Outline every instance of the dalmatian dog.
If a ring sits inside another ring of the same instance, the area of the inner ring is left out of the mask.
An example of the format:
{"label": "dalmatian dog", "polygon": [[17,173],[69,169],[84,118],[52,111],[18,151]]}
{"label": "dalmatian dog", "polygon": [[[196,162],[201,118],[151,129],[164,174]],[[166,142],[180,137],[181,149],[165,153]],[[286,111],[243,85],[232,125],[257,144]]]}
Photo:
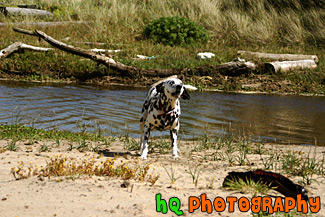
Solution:
{"label": "dalmatian dog", "polygon": [[153,85],[149,91],[145,101],[143,105],[141,117],[140,122],[141,136],[141,140],[140,153],[142,159],[147,159],[148,149],[148,141],[151,131],[157,130],[162,131],[166,130],[170,130],[170,136],[172,143],[172,154],[174,159],[178,159],[177,135],[180,126],[179,122],[179,118],[181,113],[180,103],[179,99],[190,99],[190,96],[187,91],[181,80],[174,76],[161,81]]}

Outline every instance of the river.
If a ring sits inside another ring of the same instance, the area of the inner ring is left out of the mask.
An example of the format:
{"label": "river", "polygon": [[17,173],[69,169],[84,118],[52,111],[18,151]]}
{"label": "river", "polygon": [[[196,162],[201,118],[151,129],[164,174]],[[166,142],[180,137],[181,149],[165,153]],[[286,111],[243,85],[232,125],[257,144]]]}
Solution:
{"label": "river", "polygon": [[[325,97],[261,94],[242,94],[211,92],[190,92],[191,100],[181,100],[181,109],[182,107],[180,138],[195,139],[205,134],[212,136],[219,136],[223,134],[231,134],[240,135],[265,142],[276,143],[312,145],[316,143],[320,145],[325,145]],[[100,128],[108,134],[120,132],[127,133],[131,136],[139,137],[139,119],[142,105],[149,88],[107,87],[102,87],[85,85],[47,84],[24,82],[0,81],[0,124],[22,123],[45,129],[57,129],[78,132],[81,125],[87,125],[89,132]],[[162,136],[169,135],[168,132],[156,132],[152,136]]]}

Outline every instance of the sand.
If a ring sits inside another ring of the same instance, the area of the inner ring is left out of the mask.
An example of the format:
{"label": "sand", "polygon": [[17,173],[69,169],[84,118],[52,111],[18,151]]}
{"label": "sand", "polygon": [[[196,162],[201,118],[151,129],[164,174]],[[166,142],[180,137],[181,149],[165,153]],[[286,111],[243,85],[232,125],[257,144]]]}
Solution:
{"label": "sand", "polygon": [[[236,165],[229,165],[229,162],[220,160],[214,161],[205,156],[213,155],[213,151],[200,151],[189,154],[190,147],[196,144],[189,142],[180,142],[181,158],[176,161],[172,159],[171,150],[168,154],[150,153],[146,161],[141,160],[140,164],[150,163],[149,174],[160,174],[160,178],[153,186],[148,182],[131,180],[126,182],[119,178],[92,176],[93,177],[82,176],[73,178],[69,177],[45,177],[41,178],[34,176],[17,181],[11,173],[11,168],[22,162],[26,165],[46,166],[46,162],[58,155],[63,155],[78,161],[84,159],[93,158],[99,161],[104,161],[115,153],[120,153],[115,162],[120,160],[134,162],[139,158],[134,151],[123,150],[122,142],[117,140],[109,148],[103,147],[104,155],[93,152],[80,152],[76,150],[68,151],[69,143],[63,140],[58,148],[53,141],[39,141],[33,145],[28,145],[23,141],[17,143],[18,150],[0,153],[0,216],[19,216],[23,217],[34,216],[163,216],[178,216],[170,210],[165,215],[156,211],[156,194],[161,194],[161,198],[169,202],[169,198],[176,197],[180,199],[180,205],[179,210],[183,211],[183,216],[208,216],[209,214],[198,209],[189,214],[189,197],[194,196],[199,197],[203,193],[213,202],[216,197],[226,198],[230,196],[235,197],[246,197],[250,200],[253,196],[252,193],[229,191],[221,188],[224,179],[229,171],[248,171],[263,167],[259,154],[248,154],[249,165],[242,166]],[[325,216],[325,178],[315,175],[312,184],[306,187],[309,192],[309,197],[321,197],[321,210],[313,216]],[[221,212],[213,211],[213,216],[252,216],[252,211],[240,212],[235,204],[235,211],[230,213],[227,206],[225,211]],[[189,170],[193,170],[197,167],[201,170],[197,187],[193,182]],[[311,147],[290,146],[290,149],[308,153]],[[166,171],[171,172],[172,167],[175,171],[176,182],[172,183]],[[41,144],[47,144],[51,149],[47,152],[39,152]],[[325,147],[317,147],[317,156],[323,156],[325,152]],[[0,140],[0,148],[6,147],[8,141]],[[279,196],[281,194],[270,190],[269,195]],[[297,184],[301,177],[290,177]],[[284,151],[288,150],[289,146],[277,146]],[[265,146],[270,149],[275,147]]]}

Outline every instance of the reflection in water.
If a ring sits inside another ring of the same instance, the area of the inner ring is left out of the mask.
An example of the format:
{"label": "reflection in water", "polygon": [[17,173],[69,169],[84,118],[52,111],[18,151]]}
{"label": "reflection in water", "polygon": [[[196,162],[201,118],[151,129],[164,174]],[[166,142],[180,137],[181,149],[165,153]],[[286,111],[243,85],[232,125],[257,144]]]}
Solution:
{"label": "reflection in water", "polygon": [[[325,145],[325,102],[324,97],[314,97],[267,95],[256,95],[192,92],[190,101],[182,100],[181,132],[181,137],[195,138],[205,133],[213,135],[218,135],[232,131],[266,141],[273,142],[305,144],[314,144],[316,140],[319,145]],[[35,122],[34,126],[49,129],[55,128],[72,131],[79,131],[77,122],[92,124],[99,123],[100,127],[116,131],[120,129],[127,129],[132,136],[139,137],[139,117],[143,102],[148,89],[122,88],[107,88],[87,86],[57,85],[47,85],[18,82],[8,82],[0,81],[0,123],[14,123],[16,117],[23,119],[19,122],[26,123]],[[153,135],[168,135],[168,131],[163,133],[156,133]]]}

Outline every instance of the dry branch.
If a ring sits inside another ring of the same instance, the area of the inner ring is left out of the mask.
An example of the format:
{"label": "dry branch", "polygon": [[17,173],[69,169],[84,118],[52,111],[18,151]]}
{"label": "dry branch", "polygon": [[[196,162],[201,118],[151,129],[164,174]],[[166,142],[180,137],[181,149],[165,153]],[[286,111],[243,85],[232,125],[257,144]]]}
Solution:
{"label": "dry branch", "polygon": [[17,51],[18,51],[22,43],[21,42],[17,42],[0,51],[0,59],[3,58],[4,58]]}
{"label": "dry branch", "polygon": [[1,58],[5,58],[7,57],[13,53],[18,51],[19,50],[26,49],[41,52],[46,52],[50,50],[53,50],[53,48],[47,48],[37,47],[25,44],[21,42],[17,42],[0,51],[0,60]]}
{"label": "dry branch", "polygon": [[35,36],[36,36],[33,31],[28,30],[16,27],[13,27],[12,29],[17,32],[30,35]]}
{"label": "dry branch", "polygon": [[309,60],[314,60],[316,64],[318,61],[318,57],[315,55],[303,55],[297,54],[299,55],[293,54],[280,54],[264,53],[258,52],[242,51],[238,51],[237,54],[238,55],[244,58],[251,59],[265,59],[271,61],[289,61],[306,60],[311,59]]}

